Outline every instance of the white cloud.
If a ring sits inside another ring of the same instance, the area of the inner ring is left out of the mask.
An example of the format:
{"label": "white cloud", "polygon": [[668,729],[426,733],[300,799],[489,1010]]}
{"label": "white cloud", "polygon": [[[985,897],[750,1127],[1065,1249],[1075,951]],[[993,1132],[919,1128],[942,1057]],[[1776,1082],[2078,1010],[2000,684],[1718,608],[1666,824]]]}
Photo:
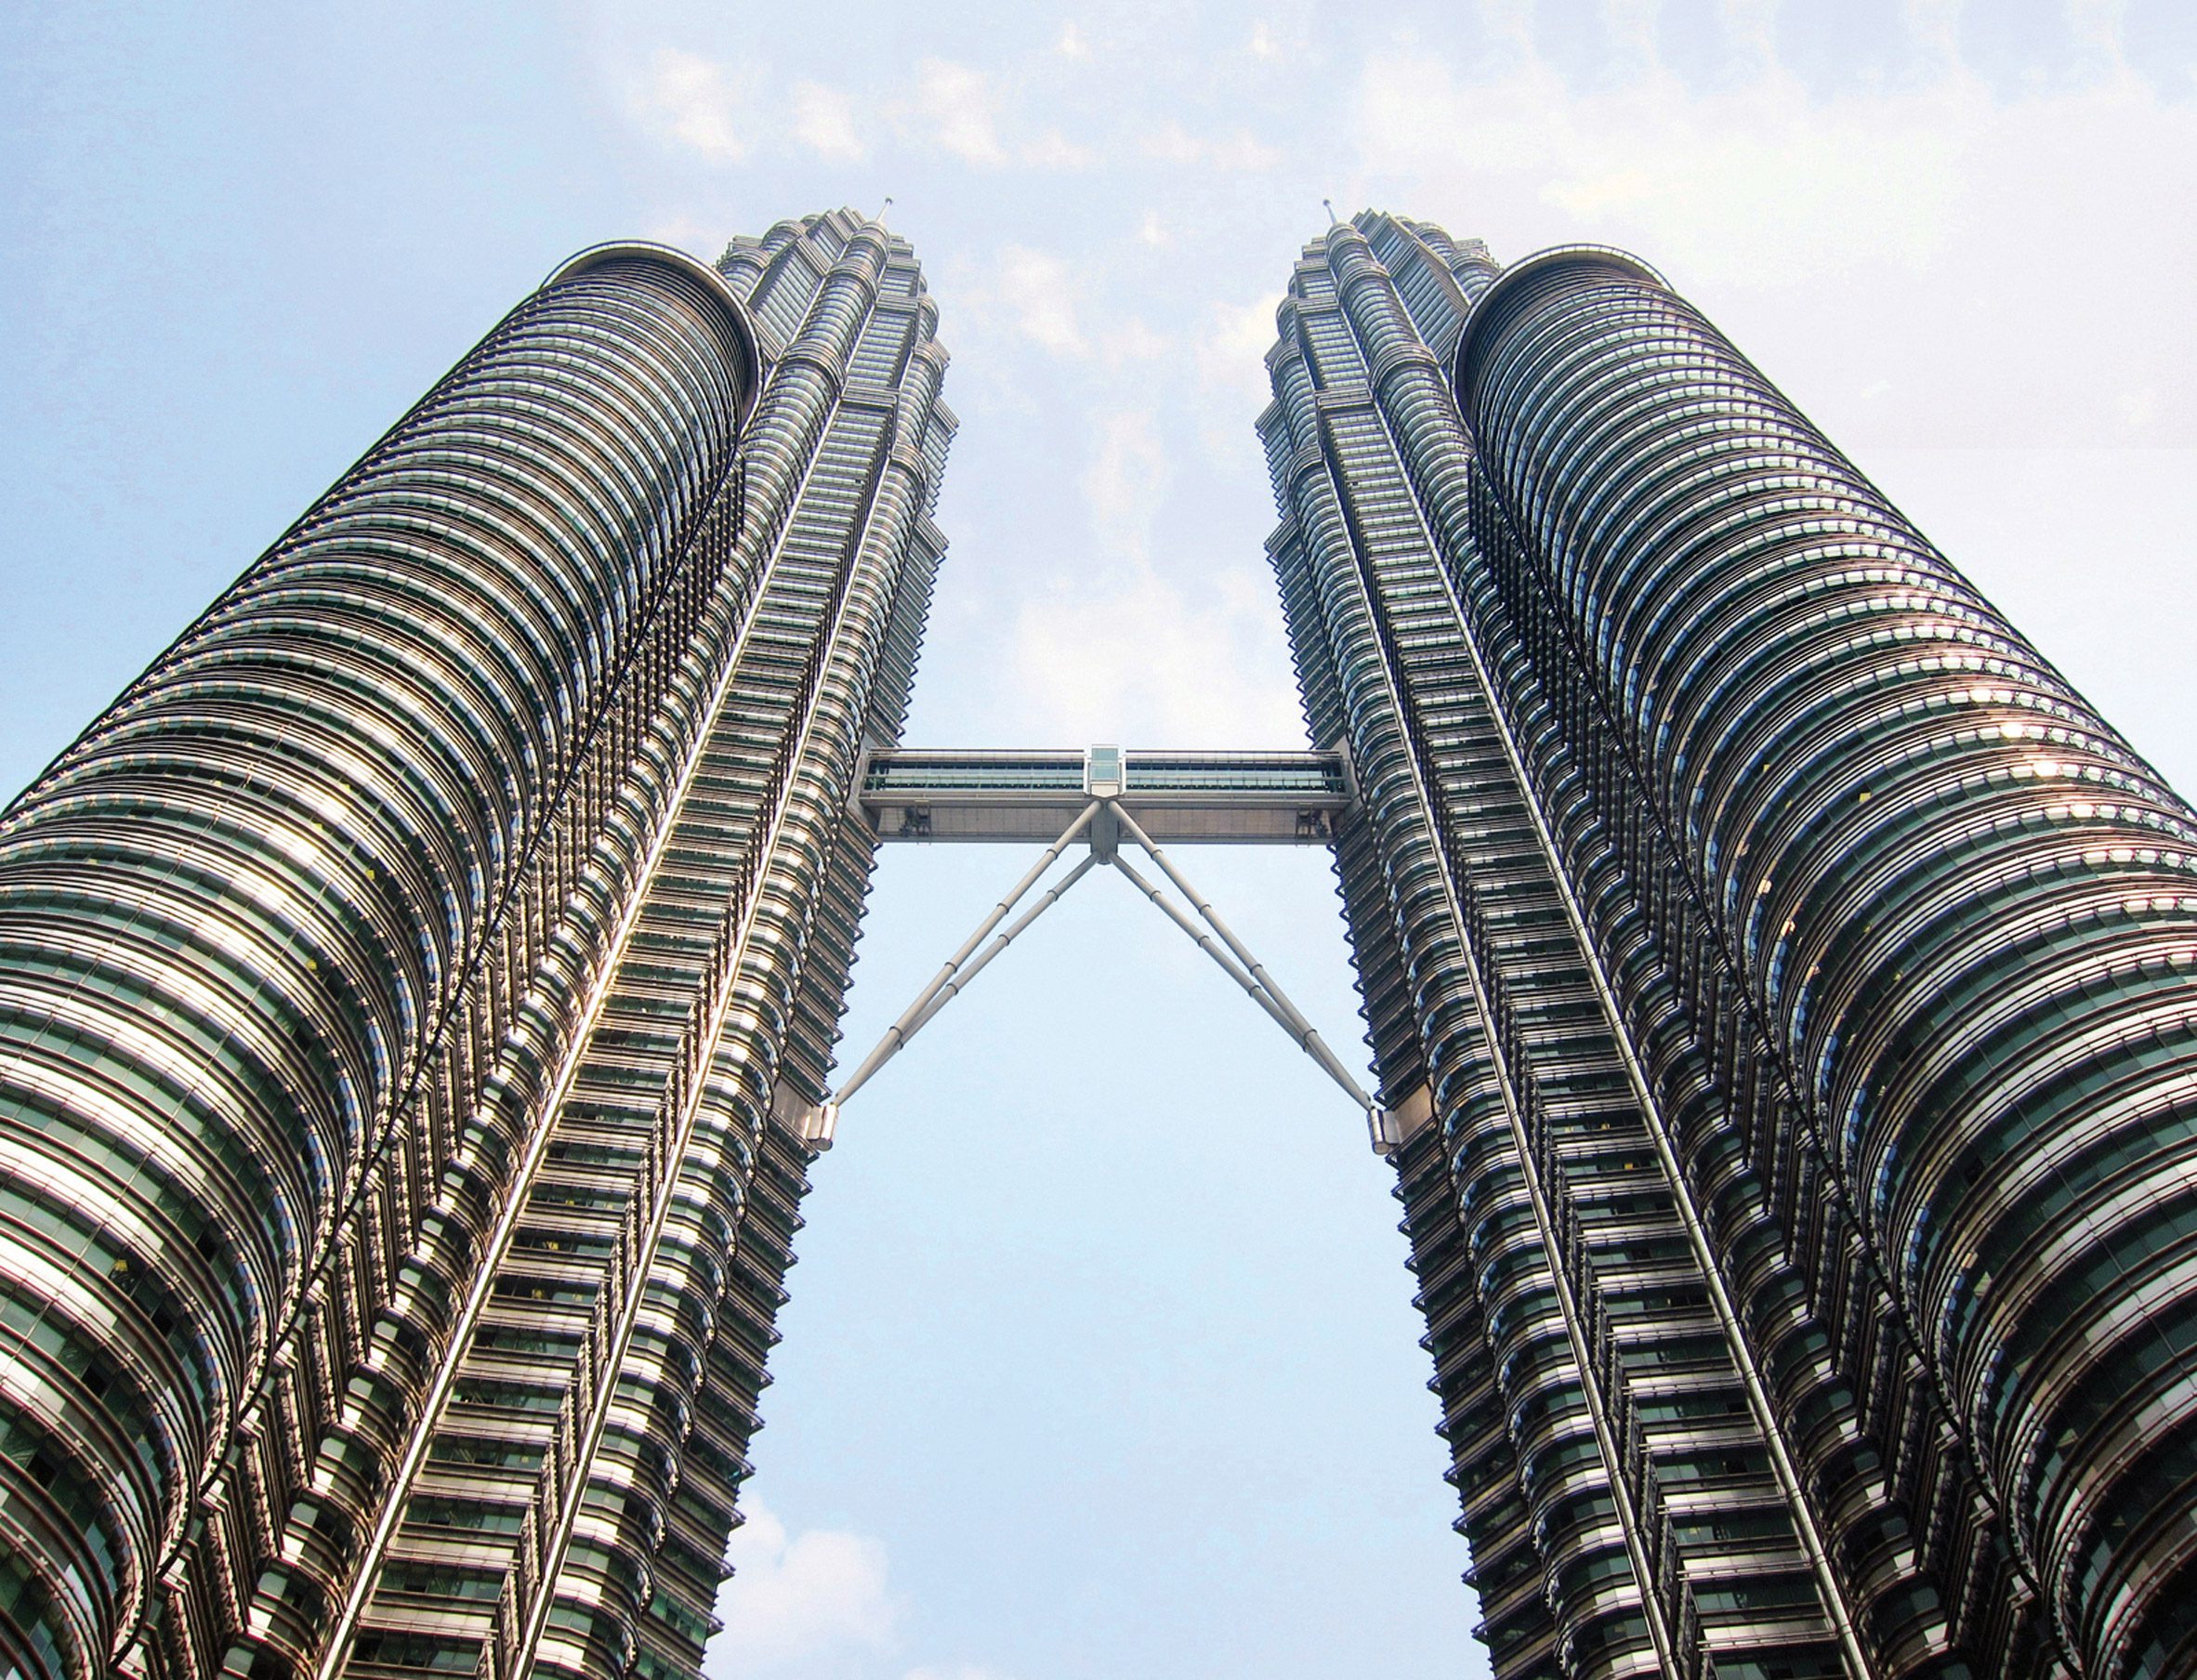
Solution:
{"label": "white cloud", "polygon": [[1497,176],[1530,180],[1539,200],[1598,226],[1653,226],[1667,263],[1706,253],[1751,253],[1757,267],[1783,265],[1851,242],[1858,227],[1871,230],[1876,256],[1904,263],[1925,260],[1944,243],[1981,88],[1964,84],[1832,106],[1812,105],[1802,89],[1777,74],[1730,92],[1694,96],[1656,75],[1602,88],[1576,90],[1547,64],[1531,60],[1502,80],[1462,83],[1442,59],[1414,51],[1374,58],[1363,69],[1359,100],[1367,164],[1379,174]]}
{"label": "white cloud", "polygon": [[1059,256],[1026,247],[1010,245],[1001,250],[994,285],[996,301],[1006,309],[1018,332],[1046,349],[1060,355],[1082,355],[1087,348],[1076,320],[1071,266]]}
{"label": "white cloud", "polygon": [[1481,26],[1500,52],[1510,54],[1532,54],[1534,8],[1533,0],[1480,0],[1477,11]]}
{"label": "white cloud", "polygon": [[1281,50],[1280,45],[1269,24],[1262,20],[1255,23],[1248,46],[1253,56],[1264,59],[1271,59],[1280,56]]}
{"label": "white cloud", "polygon": [[1142,138],[1141,148],[1145,155],[1154,160],[1225,172],[1250,172],[1271,168],[1281,161],[1281,152],[1243,128],[1222,136],[1193,136],[1179,121],[1169,119],[1152,125]]}
{"label": "white cloud", "polygon": [[1074,59],[1089,59],[1091,53],[1090,46],[1079,28],[1072,20],[1063,25],[1054,50],[1060,57]]}
{"label": "white cloud", "polygon": [[1158,502],[1164,492],[1170,474],[1167,457],[1160,443],[1155,415],[1149,410],[1125,410],[1100,415],[1098,445],[1082,484],[1102,543],[1115,555],[1142,560],[1148,553],[1150,530]]}
{"label": "white cloud", "polygon": [[1007,157],[997,133],[997,96],[988,76],[973,67],[938,59],[926,59],[918,65],[914,112],[934,143],[970,163],[990,166],[1004,163]]}
{"label": "white cloud", "polygon": [[1602,16],[1615,55],[1626,60],[1635,73],[1655,74],[1661,70],[1657,44],[1659,0],[1603,0]]}
{"label": "white cloud", "polygon": [[1927,59],[1944,70],[1957,66],[1960,59],[1959,34],[1964,0],[1907,0],[1903,20],[1914,44],[1925,54]]}
{"label": "white cloud", "polygon": [[[1138,562],[1112,584],[1064,586],[1023,607],[1018,615],[1009,674],[1017,718],[1033,739],[1129,740],[1156,746],[1213,747],[1243,742],[1287,744],[1301,738],[1302,724],[1288,665],[1271,655],[1281,637],[1271,580],[1254,566],[1201,569],[1193,584],[1178,583]],[[1109,494],[1138,494],[1138,476],[1131,471],[1107,489]]]}
{"label": "white cloud", "polygon": [[1006,1676],[996,1671],[973,1665],[927,1665],[907,1671],[902,1680],[1006,1680]]}
{"label": "white cloud", "polygon": [[[1098,162],[1098,153],[1052,126],[1018,144],[1002,134],[1011,85],[1004,87],[998,77],[969,64],[932,58],[919,63],[914,99],[902,108],[905,130],[967,162],[992,169],[1015,161],[1036,169],[1084,169]],[[1076,35],[1074,52],[1063,46],[1059,50],[1073,58],[1089,50]]]}
{"label": "white cloud", "polygon": [[1098,154],[1091,149],[1068,139],[1057,130],[1046,129],[1021,148],[1020,158],[1025,164],[1041,169],[1082,169],[1091,167],[1098,160]]}
{"label": "white cloud", "polygon": [[753,1496],[743,1499],[747,1519],[734,1535],[728,1552],[736,1572],[720,1597],[717,1611],[727,1625],[703,1665],[706,1680],[759,1680],[782,1664],[851,1648],[885,1651],[893,1642],[901,1607],[888,1590],[886,1551],[875,1539],[839,1530],[811,1529],[796,1534]]}
{"label": "white cloud", "polygon": [[[1504,260],[1560,239],[1629,245],[1660,267],[1848,445],[2032,442],[2041,419],[2070,442],[2169,444],[2197,436],[2197,383],[2159,378],[2162,359],[2190,355],[2184,276],[2197,262],[2197,225],[2155,208],[2197,197],[2197,103],[2161,96],[2124,68],[2108,6],[2086,0],[2077,17],[2088,76],[2002,92],[1961,64],[1946,6],[1919,0],[1909,7],[1908,59],[1923,70],[1825,94],[1782,69],[1754,7],[1734,9],[1731,39],[1754,63],[1749,78],[1694,92],[1635,53],[1629,73],[1577,83],[1519,44],[1515,50],[1448,59],[1419,46],[1382,49],[1363,60],[1352,110],[1362,165],[1353,194],[1496,239]],[[1888,378],[1890,396],[1862,406],[1862,390]]]}
{"label": "white cloud", "polygon": [[796,138],[819,155],[839,161],[861,162],[868,153],[855,127],[853,100],[847,93],[812,81],[801,81],[792,88],[791,130]]}
{"label": "white cloud", "polygon": [[2071,32],[2092,62],[2124,74],[2126,69],[2123,37],[2127,0],[2066,0],[2066,14]]}
{"label": "white cloud", "polygon": [[691,214],[673,213],[643,225],[645,238],[685,250],[706,260],[713,259],[724,247],[726,241],[722,226]]}
{"label": "white cloud", "polygon": [[1280,641],[1279,613],[1270,580],[1256,563],[1213,566],[1204,558],[1181,571],[1156,562],[1153,535],[1175,475],[1166,437],[1155,411],[1138,406],[1102,413],[1082,485],[1099,564],[1024,602],[1017,614],[1007,676],[1018,723],[1033,736],[1074,740],[1131,739],[1163,745],[1209,746],[1234,741],[1290,742],[1302,729],[1289,668],[1271,653]]}
{"label": "white cloud", "polygon": [[1138,238],[1144,244],[1155,247],[1166,244],[1169,241],[1169,233],[1157,210],[1146,210],[1138,228]]}
{"label": "white cloud", "polygon": [[[1773,72],[1777,64],[1778,0],[1724,0],[1722,15],[1727,45],[1736,63],[1745,65],[1753,75],[1759,77]],[[1923,0],[1910,0],[1909,12],[1911,21]]]}
{"label": "white cloud", "polygon": [[739,163],[748,155],[749,146],[742,133],[742,118],[752,97],[755,78],[752,74],[737,75],[715,60],[683,49],[665,47],[655,50],[632,90],[631,102],[638,117],[663,138],[717,164]]}
{"label": "white cloud", "polygon": [[1198,341],[1195,358],[1201,389],[1223,401],[1229,425],[1239,428],[1265,407],[1272,396],[1264,359],[1276,338],[1275,319],[1279,297],[1267,297],[1243,305],[1214,305],[1209,312],[1205,330]]}
{"label": "white cloud", "polygon": [[1157,361],[1173,349],[1174,341],[1170,336],[1154,329],[1138,315],[1125,315],[1112,325],[1104,336],[1106,355],[1111,363],[1116,365]]}

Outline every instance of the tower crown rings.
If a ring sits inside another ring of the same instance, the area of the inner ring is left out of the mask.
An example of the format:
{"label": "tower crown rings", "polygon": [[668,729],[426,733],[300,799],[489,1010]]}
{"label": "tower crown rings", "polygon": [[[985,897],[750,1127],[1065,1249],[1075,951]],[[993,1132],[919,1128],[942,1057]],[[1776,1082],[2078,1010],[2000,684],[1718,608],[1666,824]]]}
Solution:
{"label": "tower crown rings", "polygon": [[759,336],[747,306],[725,276],[714,267],[676,247],[651,241],[618,240],[587,247],[565,260],[547,276],[538,290],[546,292],[582,274],[616,262],[651,263],[668,269],[698,284],[727,315],[740,360],[742,375],[737,409],[738,421],[743,430],[759,397],[765,373]]}
{"label": "tower crown rings", "polygon": [[1547,248],[1507,267],[1478,297],[1463,323],[1453,358],[1452,385],[1467,425],[1479,430],[1472,397],[1475,375],[1483,347],[1501,323],[1529,301],[1567,282],[1585,280],[1597,276],[1631,280],[1668,293],[1673,290],[1666,279],[1647,262],[1618,248],[1588,243],[1573,243]]}

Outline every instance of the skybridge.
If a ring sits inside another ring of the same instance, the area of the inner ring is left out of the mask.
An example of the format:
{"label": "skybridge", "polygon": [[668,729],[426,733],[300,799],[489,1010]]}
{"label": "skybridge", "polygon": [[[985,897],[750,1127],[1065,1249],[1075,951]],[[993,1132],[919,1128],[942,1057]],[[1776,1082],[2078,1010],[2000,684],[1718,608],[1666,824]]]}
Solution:
{"label": "skybridge", "polygon": [[1117,799],[1160,844],[1330,844],[1335,820],[1356,796],[1343,752],[1143,752],[1101,744],[1082,750],[1004,751],[879,749],[864,758],[856,780],[858,808],[882,841],[1046,843],[1095,799]]}
{"label": "skybridge", "polygon": [[[1327,845],[1358,794],[1342,751],[1204,753],[1135,752],[1099,743],[1082,750],[994,751],[876,748],[859,763],[850,805],[881,840],[919,843],[1050,843],[831,1097],[798,1117],[801,1135],[817,1148],[830,1148],[840,1107],[1043,913],[1096,867],[1112,866],[1191,939],[1365,1112],[1375,1150],[1387,1155],[1425,1115],[1422,1093],[1409,1112],[1392,1112],[1377,1104],[1164,849],[1166,844]],[[1177,896],[1141,873],[1124,853],[1130,845],[1144,853]],[[1088,853],[1031,897],[1057,862],[1080,845]]]}

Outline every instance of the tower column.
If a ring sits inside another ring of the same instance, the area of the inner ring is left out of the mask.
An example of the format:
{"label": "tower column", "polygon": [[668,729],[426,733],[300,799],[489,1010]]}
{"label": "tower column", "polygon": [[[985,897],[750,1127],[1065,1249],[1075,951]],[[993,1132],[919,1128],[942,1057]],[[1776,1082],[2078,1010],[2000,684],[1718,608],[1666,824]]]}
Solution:
{"label": "tower column", "polygon": [[[584,752],[634,678],[632,653],[676,579],[756,395],[760,363],[738,298],[711,269],[672,252],[629,246],[580,259],[510,314],[79,739],[0,820],[0,1185],[24,1259],[0,1283],[10,1330],[0,1405],[0,1654],[28,1675],[102,1670],[149,1604],[155,1572],[185,1543],[192,1497],[226,1469],[240,1418],[266,1391],[296,1415],[261,1443],[252,1470],[268,1502],[306,1477],[283,1449],[325,1414],[330,1362],[386,1300],[439,1167],[432,1138],[395,1122],[425,1092],[455,1036],[495,1043],[571,860],[558,823],[585,794]],[[322,1321],[303,1345],[286,1342],[305,1314]]]}
{"label": "tower column", "polygon": [[1809,1288],[1863,1315],[1879,1303],[1895,1398],[1866,1367],[1848,1372],[1885,1439],[1918,1441],[1891,1470],[1918,1507],[1965,1481],[1963,1528],[2004,1526],[2020,1574],[2041,1590],[2061,1646],[2085,1674],[2168,1672],[2187,1663],[2197,1625],[2197,1534],[2185,1520],[2197,1467],[2197,816],[1737,350],[1642,265],[1617,253],[1574,249],[1521,263],[1480,300],[1460,340],[1455,388],[1506,524],[1563,621],[1570,645],[1711,925],[1712,955],[1739,999],[1740,1059],[1773,1080],[1798,1120],[1769,1175],[1791,1182],[1821,1166]]}

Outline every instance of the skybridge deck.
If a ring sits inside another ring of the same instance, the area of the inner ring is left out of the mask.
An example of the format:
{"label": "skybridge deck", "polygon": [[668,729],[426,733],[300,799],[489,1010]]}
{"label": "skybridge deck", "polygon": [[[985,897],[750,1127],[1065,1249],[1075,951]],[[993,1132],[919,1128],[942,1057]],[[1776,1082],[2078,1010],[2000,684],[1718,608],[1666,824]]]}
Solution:
{"label": "skybridge deck", "polygon": [[1054,838],[1095,797],[1114,797],[1159,844],[1330,844],[1335,820],[1354,799],[1345,755],[1339,752],[1147,752],[1099,746],[1085,750],[967,751],[901,748],[875,750],[859,775],[857,803],[881,839],[893,842],[1046,842]]}

